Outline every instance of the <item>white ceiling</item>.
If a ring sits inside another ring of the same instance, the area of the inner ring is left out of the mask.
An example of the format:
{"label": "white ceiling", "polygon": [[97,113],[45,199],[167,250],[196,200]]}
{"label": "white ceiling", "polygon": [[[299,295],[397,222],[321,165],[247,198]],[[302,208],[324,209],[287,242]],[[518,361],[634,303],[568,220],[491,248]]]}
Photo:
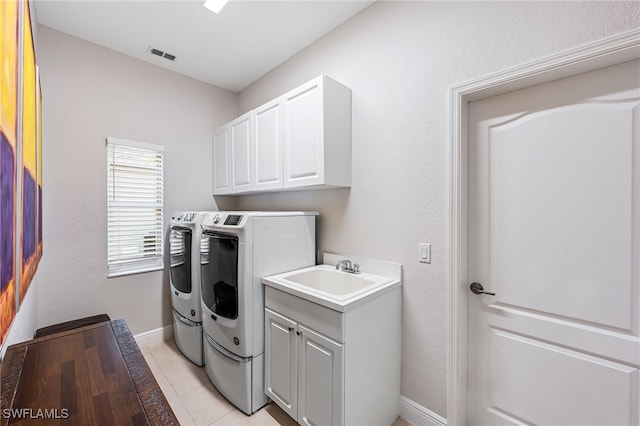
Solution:
{"label": "white ceiling", "polygon": [[[200,0],[131,0],[125,1],[77,0],[73,1],[35,0],[37,21],[41,24],[77,37],[234,92],[241,90],[374,2],[357,0],[283,1],[260,0],[256,1],[231,0],[218,15],[205,9]],[[177,56],[174,62],[148,53],[149,46]]]}

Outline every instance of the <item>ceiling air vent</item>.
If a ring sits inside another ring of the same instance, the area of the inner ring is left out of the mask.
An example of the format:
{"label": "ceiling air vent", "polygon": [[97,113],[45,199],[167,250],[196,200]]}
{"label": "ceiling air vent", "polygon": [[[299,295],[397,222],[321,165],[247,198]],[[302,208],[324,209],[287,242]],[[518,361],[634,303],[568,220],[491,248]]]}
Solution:
{"label": "ceiling air vent", "polygon": [[164,58],[171,61],[175,61],[176,60],[176,56],[172,54],[163,51],[149,46],[148,50],[147,51],[151,54]]}

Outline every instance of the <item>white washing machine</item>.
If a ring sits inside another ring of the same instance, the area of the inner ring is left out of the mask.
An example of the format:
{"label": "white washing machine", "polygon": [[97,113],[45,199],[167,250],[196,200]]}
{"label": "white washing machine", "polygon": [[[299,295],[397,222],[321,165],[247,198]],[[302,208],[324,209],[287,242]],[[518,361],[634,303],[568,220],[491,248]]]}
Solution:
{"label": "white washing machine", "polygon": [[315,225],[317,212],[214,212],[206,215],[202,224],[201,288],[203,320],[205,364],[207,374],[214,386],[231,402],[249,416],[269,401],[264,393],[264,293],[261,277],[315,265]]}
{"label": "white washing machine", "polygon": [[200,289],[200,257],[201,223],[208,212],[173,212],[170,227],[170,284],[172,307],[174,336],[176,344],[185,356],[198,366],[202,366],[204,361],[203,352],[202,315]]}

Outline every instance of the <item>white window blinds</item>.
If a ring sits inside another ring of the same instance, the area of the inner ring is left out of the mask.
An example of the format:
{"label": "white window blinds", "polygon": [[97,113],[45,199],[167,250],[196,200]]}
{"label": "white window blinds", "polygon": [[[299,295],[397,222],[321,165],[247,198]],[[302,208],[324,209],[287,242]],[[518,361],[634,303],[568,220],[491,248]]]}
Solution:
{"label": "white window blinds", "polygon": [[108,200],[107,204],[108,224],[108,269],[107,273],[108,277],[163,269],[163,146],[161,146],[107,137],[107,148]]}

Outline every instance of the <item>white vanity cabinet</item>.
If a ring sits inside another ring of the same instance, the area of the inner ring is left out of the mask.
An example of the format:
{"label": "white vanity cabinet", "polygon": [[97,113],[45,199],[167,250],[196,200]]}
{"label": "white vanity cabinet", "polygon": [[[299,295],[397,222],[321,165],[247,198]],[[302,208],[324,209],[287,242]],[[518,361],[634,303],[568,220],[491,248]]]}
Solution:
{"label": "white vanity cabinet", "polygon": [[270,286],[263,280],[265,287],[265,394],[301,425],[391,425],[399,414],[400,376],[400,327],[401,289],[397,286],[343,312],[334,310]]}
{"label": "white vanity cabinet", "polygon": [[347,187],[351,185],[351,92],[349,88],[327,77],[322,75],[247,113],[217,130],[214,136],[213,195],[240,194],[308,188],[324,188]]}
{"label": "white vanity cabinet", "polygon": [[343,388],[342,359],[343,345],[295,321],[267,308],[265,312],[266,336],[266,355],[265,386],[267,395],[279,405],[291,417],[306,425],[326,425],[341,424],[342,412],[342,392]]}

